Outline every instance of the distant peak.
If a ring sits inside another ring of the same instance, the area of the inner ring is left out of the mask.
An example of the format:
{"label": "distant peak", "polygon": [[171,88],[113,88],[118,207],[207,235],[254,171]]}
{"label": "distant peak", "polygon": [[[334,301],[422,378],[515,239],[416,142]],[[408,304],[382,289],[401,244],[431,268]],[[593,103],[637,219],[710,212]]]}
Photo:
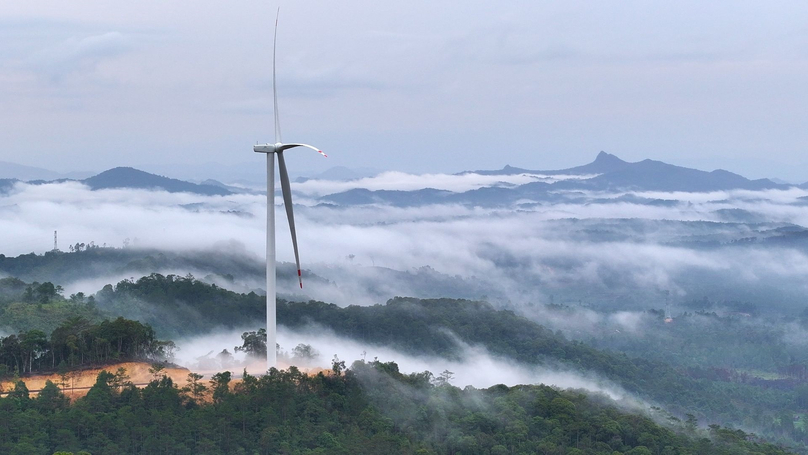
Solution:
{"label": "distant peak", "polygon": [[605,151],[600,151],[596,158],[594,162],[597,163],[627,163],[615,155],[604,152]]}
{"label": "distant peak", "polygon": [[123,167],[117,167],[109,169],[98,174],[99,175],[103,174],[116,173],[121,173],[125,172],[130,173],[134,172],[141,173],[145,173],[147,172],[136,169],[132,167],[125,167],[121,166]]}

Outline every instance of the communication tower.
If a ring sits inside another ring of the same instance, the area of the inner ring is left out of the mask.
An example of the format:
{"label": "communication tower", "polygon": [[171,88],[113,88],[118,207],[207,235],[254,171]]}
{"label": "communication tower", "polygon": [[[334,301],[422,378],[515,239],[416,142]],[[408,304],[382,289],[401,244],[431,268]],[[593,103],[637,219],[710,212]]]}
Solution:
{"label": "communication tower", "polygon": [[669,299],[670,293],[669,289],[664,291],[665,297],[665,315],[664,319],[665,323],[669,323],[673,321],[672,315],[670,311],[670,304]]}

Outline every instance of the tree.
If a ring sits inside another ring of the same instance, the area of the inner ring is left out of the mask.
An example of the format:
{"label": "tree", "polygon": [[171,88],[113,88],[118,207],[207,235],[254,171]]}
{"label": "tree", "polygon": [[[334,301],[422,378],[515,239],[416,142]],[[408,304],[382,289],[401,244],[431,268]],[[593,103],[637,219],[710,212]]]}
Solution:
{"label": "tree", "polygon": [[439,376],[435,378],[435,384],[439,386],[450,385],[450,380],[453,379],[454,373],[446,369]]}
{"label": "tree", "polygon": [[688,432],[692,434],[697,430],[698,426],[698,419],[692,414],[687,412],[686,417],[685,427]]}
{"label": "tree", "polygon": [[216,403],[221,402],[229,393],[229,384],[231,380],[231,371],[218,372],[211,377],[211,387],[213,391],[213,398]]}
{"label": "tree", "polygon": [[225,369],[230,367],[233,363],[233,356],[227,349],[223,349],[220,353],[215,356],[220,361],[221,368]]}
{"label": "tree", "polygon": [[190,394],[193,399],[197,401],[204,395],[208,388],[203,384],[199,382],[203,377],[201,374],[190,372],[186,380],[187,384],[183,389],[184,391]]}
{"label": "tree", "polygon": [[257,331],[245,332],[241,335],[243,341],[242,346],[233,348],[238,352],[245,352],[248,357],[259,358],[265,358],[267,353],[267,336],[266,329],[262,328]]}
{"label": "tree", "polygon": [[161,363],[153,363],[148,370],[150,374],[152,374],[154,382],[157,381],[166,376],[165,371],[164,373],[165,368],[165,364]]}
{"label": "tree", "polygon": [[294,363],[299,364],[306,366],[310,364],[319,356],[319,352],[318,352],[310,345],[300,343],[292,351],[293,355],[292,360]]}
{"label": "tree", "polygon": [[66,390],[72,378],[73,372],[69,368],[66,362],[63,359],[58,366],[57,374],[59,375],[60,380],[59,384],[62,390]]}
{"label": "tree", "polygon": [[29,400],[29,391],[24,381],[18,379],[15,383],[13,388],[8,394],[8,398],[12,399],[18,402],[18,405],[22,408],[24,408]]}
{"label": "tree", "polygon": [[23,359],[23,373],[27,372],[31,374],[34,361],[36,360],[46,352],[49,346],[47,335],[43,332],[39,330],[31,330],[20,335],[20,349]]}
{"label": "tree", "polygon": [[54,412],[59,409],[63,409],[67,407],[69,400],[54,383],[49,380],[47,380],[45,385],[39,393],[35,401],[35,405],[40,411],[49,412]]}
{"label": "tree", "polygon": [[115,373],[112,382],[110,384],[120,392],[123,388],[132,384],[130,380],[130,376],[127,374],[127,370],[123,367],[119,367]]}
{"label": "tree", "polygon": [[341,361],[336,354],[335,354],[332,360],[332,369],[333,373],[337,376],[340,376],[342,372],[346,370],[346,365],[345,361]]}

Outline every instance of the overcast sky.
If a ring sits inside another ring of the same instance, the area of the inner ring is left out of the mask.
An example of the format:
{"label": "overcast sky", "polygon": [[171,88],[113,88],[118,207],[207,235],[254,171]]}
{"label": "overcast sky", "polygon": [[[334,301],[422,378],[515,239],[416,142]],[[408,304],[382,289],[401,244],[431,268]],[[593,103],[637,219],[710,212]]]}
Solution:
{"label": "overcast sky", "polygon": [[[299,1],[282,3],[278,45],[278,80],[283,140],[313,143],[329,153],[328,161],[305,149],[288,159],[295,169],[321,170],[337,165],[421,172],[449,172],[511,165],[535,169],[561,168],[590,162],[601,149],[631,161],[650,158],[708,170],[720,167],[752,177],[774,176],[802,182],[808,180],[808,88],[808,2],[768,2],[726,1],[453,2]],[[271,70],[272,25],[278,3],[261,1],[159,0],[35,0],[0,2],[0,160],[59,170],[100,170],[121,165],[189,164],[193,162],[262,163],[250,148],[257,141],[272,141]]]}

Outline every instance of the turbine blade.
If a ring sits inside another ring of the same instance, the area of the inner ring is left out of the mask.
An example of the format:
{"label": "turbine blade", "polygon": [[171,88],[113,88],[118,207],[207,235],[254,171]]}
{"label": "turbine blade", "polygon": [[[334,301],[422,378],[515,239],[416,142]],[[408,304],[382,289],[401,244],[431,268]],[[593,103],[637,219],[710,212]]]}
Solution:
{"label": "turbine blade", "polygon": [[276,83],[276,52],[277,36],[279,12],[280,7],[278,7],[276,18],[273,43],[273,63],[272,72],[273,94],[274,113],[275,133],[275,143],[278,143],[282,141],[281,134],[278,105]]}
{"label": "turbine blade", "polygon": [[296,263],[300,287],[302,290],[302,278],[295,227],[292,200],[290,183],[284,157],[282,151],[280,151],[276,153],[279,161],[279,170],[282,193],[284,203],[290,228]]}
{"label": "turbine blade", "polygon": [[279,149],[281,151],[292,148],[297,147],[304,147],[309,148],[316,151],[324,157],[328,157],[324,152],[317,148],[313,146],[307,144],[297,143],[290,143],[286,144],[282,144]]}

